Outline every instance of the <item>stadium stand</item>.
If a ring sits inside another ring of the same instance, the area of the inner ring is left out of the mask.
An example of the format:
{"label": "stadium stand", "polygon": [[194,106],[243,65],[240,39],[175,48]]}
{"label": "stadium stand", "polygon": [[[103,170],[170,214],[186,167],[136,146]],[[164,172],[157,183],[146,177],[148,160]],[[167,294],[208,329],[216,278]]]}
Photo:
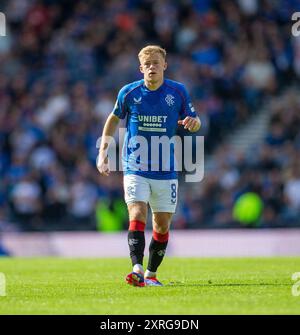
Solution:
{"label": "stadium stand", "polygon": [[[174,228],[197,228],[236,227],[242,225],[232,219],[232,208],[239,195],[249,191],[258,193],[264,203],[263,215],[255,227],[300,226],[300,101],[296,91],[299,84],[300,66],[300,41],[291,36],[291,13],[300,9],[300,1],[292,0],[265,1],[249,0],[226,1],[200,0],[172,1],[130,0],[124,1],[8,0],[1,9],[7,15],[8,35],[0,40],[0,174],[0,230],[88,230],[101,229],[101,213],[96,214],[96,209],[117,217],[117,226],[126,228],[126,221],[119,204],[123,196],[121,172],[107,178],[101,177],[95,167],[97,151],[96,144],[106,118],[113,108],[117,92],[125,83],[139,79],[137,51],[147,43],[157,43],[167,49],[169,66],[167,77],[184,82],[191,93],[203,125],[198,134],[205,136],[205,151],[213,154],[216,170],[206,173],[203,181],[191,192],[181,192],[179,209],[174,220]],[[233,151],[223,143],[225,136],[256,112],[264,101],[269,101],[272,118],[263,145],[242,153]]]}

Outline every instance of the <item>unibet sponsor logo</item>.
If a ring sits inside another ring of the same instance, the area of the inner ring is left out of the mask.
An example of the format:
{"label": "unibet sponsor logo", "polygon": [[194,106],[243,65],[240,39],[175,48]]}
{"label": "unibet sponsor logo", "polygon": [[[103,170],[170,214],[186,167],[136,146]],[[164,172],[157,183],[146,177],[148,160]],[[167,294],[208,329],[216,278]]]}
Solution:
{"label": "unibet sponsor logo", "polygon": [[140,122],[155,123],[159,123],[166,122],[167,118],[167,116],[159,116],[139,115],[138,118]]}

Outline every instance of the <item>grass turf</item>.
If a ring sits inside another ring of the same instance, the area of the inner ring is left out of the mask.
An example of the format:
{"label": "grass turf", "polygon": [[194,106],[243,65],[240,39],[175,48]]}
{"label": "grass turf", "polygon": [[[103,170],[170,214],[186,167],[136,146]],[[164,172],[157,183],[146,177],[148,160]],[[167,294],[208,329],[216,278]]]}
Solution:
{"label": "grass turf", "polygon": [[291,278],[292,274],[300,271],[300,258],[239,258],[233,259],[223,258],[219,259],[179,258],[166,258],[160,269],[159,280],[164,283],[165,287],[155,287],[137,288],[126,285],[124,278],[130,270],[129,259],[73,259],[51,258],[28,259],[14,258],[0,258],[0,272],[4,273],[6,278],[6,296],[0,296],[0,314],[138,314],[300,314],[300,296],[296,297],[291,294],[291,288],[294,283]]}

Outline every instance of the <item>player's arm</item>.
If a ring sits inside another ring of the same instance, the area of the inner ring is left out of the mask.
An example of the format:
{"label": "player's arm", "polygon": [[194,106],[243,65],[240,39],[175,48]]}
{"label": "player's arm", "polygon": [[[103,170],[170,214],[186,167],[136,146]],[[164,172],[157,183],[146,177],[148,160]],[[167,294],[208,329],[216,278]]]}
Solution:
{"label": "player's arm", "polygon": [[97,158],[97,167],[100,173],[105,176],[108,176],[110,171],[109,172],[108,159],[108,151],[110,143],[115,132],[118,126],[120,120],[119,117],[111,113],[107,119],[104,126],[99,150],[99,154]]}
{"label": "player's arm", "polygon": [[200,129],[201,125],[201,122],[198,116],[194,117],[188,116],[183,119],[184,120],[179,120],[178,123],[179,125],[183,125],[184,127],[184,129],[188,129],[191,132],[196,132]]}
{"label": "player's arm", "polygon": [[182,103],[182,107],[180,115],[181,120],[178,121],[178,124],[184,126],[184,129],[188,129],[191,132],[196,132],[200,129],[201,125],[201,123],[200,119],[197,115],[194,108],[189,95],[184,85],[182,85],[181,87],[181,91],[183,98],[184,96]]}
{"label": "player's arm", "polygon": [[105,176],[109,176],[108,153],[109,146],[113,138],[113,136],[118,126],[120,119],[124,119],[126,115],[127,111],[126,104],[125,105],[126,86],[119,91],[117,99],[114,108],[112,112],[107,119],[105,124],[103,130],[100,147],[99,150],[99,154],[97,158],[97,167],[100,173]]}

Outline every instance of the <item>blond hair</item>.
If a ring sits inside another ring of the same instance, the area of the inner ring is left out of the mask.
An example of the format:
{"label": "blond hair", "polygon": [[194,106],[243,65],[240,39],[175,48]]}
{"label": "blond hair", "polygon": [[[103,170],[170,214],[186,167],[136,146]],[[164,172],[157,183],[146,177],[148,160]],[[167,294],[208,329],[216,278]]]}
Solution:
{"label": "blond hair", "polygon": [[141,49],[138,55],[139,60],[141,61],[142,57],[145,56],[151,55],[157,53],[161,54],[164,60],[166,59],[166,50],[157,45],[149,45]]}

